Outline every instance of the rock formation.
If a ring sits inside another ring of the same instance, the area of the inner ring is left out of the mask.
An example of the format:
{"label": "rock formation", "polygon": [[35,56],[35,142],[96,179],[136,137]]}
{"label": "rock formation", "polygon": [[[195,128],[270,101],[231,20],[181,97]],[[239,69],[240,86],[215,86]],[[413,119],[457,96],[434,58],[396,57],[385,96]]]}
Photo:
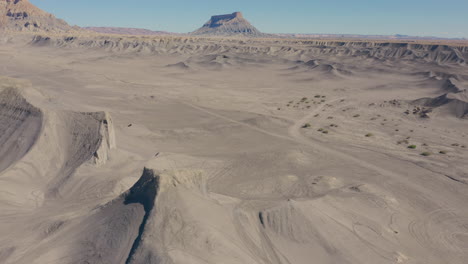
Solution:
{"label": "rock formation", "polygon": [[191,33],[193,35],[203,35],[226,36],[233,36],[237,35],[253,37],[260,37],[264,35],[246,20],[240,12],[235,12],[235,13],[223,15],[212,16],[210,20],[206,23],[199,29]]}
{"label": "rock formation", "polygon": [[0,0],[0,30],[14,31],[39,32],[66,32],[72,29],[66,22],[36,7],[27,0]]}

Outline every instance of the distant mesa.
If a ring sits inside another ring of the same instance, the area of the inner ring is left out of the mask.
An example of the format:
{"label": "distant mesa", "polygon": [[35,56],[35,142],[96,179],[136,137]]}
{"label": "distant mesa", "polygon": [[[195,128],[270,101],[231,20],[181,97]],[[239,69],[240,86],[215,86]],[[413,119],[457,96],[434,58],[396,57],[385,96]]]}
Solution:
{"label": "distant mesa", "polygon": [[64,21],[40,9],[26,0],[0,0],[0,30],[14,31],[47,32],[66,32],[76,28],[71,27]]}
{"label": "distant mesa", "polygon": [[221,36],[238,36],[257,37],[261,37],[265,34],[262,33],[248,22],[243,16],[241,12],[235,12],[235,13],[223,15],[212,16],[210,20],[206,23],[199,29],[191,33],[191,35]]}
{"label": "distant mesa", "polygon": [[164,31],[155,31],[147,29],[134,28],[116,27],[85,27],[84,29],[95,32],[104,34],[108,34],[129,35],[147,35],[145,36],[154,35],[176,35],[178,34]]}

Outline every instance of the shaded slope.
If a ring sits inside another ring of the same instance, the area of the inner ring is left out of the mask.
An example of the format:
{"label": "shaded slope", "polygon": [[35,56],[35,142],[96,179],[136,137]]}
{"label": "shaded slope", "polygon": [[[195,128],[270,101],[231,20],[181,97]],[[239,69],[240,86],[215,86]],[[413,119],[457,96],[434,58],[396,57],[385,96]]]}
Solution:
{"label": "shaded slope", "polygon": [[[29,206],[38,206],[54,199],[68,195],[64,190],[70,182],[76,170],[86,162],[95,166],[103,165],[109,159],[109,151],[116,147],[115,138],[112,119],[108,113],[102,112],[83,113],[68,111],[60,111],[43,108],[38,108],[30,104],[21,94],[26,93],[29,88],[14,84],[0,79],[0,86],[6,87],[0,93],[0,169],[3,189],[0,189],[0,202],[7,204],[11,202],[22,205],[25,209]],[[39,102],[44,98],[34,98]]]}
{"label": "shaded slope", "polygon": [[19,160],[30,150],[40,134],[43,116],[41,111],[27,102],[21,94],[15,89],[10,87],[0,91],[0,173]]}
{"label": "shaded slope", "polygon": [[468,118],[468,97],[465,90],[464,92],[454,93],[450,93],[444,94],[438,97],[432,98],[423,98],[412,101],[413,104],[417,105],[421,105],[427,107],[439,109],[441,112],[449,114],[458,118]]}
{"label": "shaded slope", "polygon": [[153,171],[145,168],[143,174],[139,180],[129,191],[125,196],[124,205],[135,204],[139,204],[143,205],[145,213],[139,229],[138,235],[133,244],[129,254],[125,263],[131,263],[133,259],[133,256],[140,245],[147,221],[150,216],[154,206],[159,187],[159,176],[156,176]]}

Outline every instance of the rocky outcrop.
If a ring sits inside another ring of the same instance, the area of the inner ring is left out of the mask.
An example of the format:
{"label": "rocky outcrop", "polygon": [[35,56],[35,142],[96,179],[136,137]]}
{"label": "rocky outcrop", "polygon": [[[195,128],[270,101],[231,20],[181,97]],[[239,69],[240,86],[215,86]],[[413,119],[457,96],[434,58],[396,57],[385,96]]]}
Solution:
{"label": "rocky outcrop", "polygon": [[458,118],[467,119],[468,117],[468,95],[466,91],[462,91],[457,93],[449,93],[433,98],[422,98],[411,102],[415,105],[421,105],[430,109],[437,109],[440,113],[445,113]]}
{"label": "rocky outcrop", "polygon": [[254,37],[260,37],[264,35],[246,20],[240,12],[235,12],[235,13],[223,15],[212,16],[208,22],[203,25],[203,27],[191,33],[193,35],[203,35],[226,36],[237,36],[235,35]]}
{"label": "rocky outcrop", "polygon": [[93,117],[99,122],[99,133],[101,137],[101,143],[99,147],[93,156],[93,162],[97,165],[104,165],[109,158],[109,151],[116,148],[116,142],[114,129],[112,120],[110,114],[107,112],[96,112],[98,113],[93,113]]}
{"label": "rocky outcrop", "polygon": [[58,33],[67,32],[77,28],[70,27],[66,22],[36,7],[27,0],[0,0],[0,30],[13,31],[40,32],[51,32]]}
{"label": "rocky outcrop", "polygon": [[152,54],[194,54],[207,55],[231,53],[253,56],[262,56],[300,60],[305,57],[325,56],[330,57],[352,57],[357,59],[406,60],[417,62],[432,62],[440,64],[460,64],[465,65],[468,58],[468,46],[398,43],[360,42],[324,41],[317,40],[313,41],[289,40],[280,41],[272,39],[249,39],[249,40],[221,38],[215,43],[206,41],[205,37],[155,37],[151,38],[99,36],[89,37],[75,37],[67,36],[57,37],[42,35],[35,35],[30,44],[34,46],[76,47],[85,48],[100,48],[114,52],[138,52]]}

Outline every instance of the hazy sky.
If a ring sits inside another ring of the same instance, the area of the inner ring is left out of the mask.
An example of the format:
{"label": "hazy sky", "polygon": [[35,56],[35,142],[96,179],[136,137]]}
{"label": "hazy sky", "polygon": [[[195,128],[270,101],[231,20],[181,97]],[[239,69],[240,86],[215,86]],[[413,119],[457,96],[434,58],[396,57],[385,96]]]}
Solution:
{"label": "hazy sky", "polygon": [[177,1],[171,0],[62,0],[29,0],[39,7],[56,15],[73,25],[86,26],[106,26],[135,27],[176,32],[189,32],[195,30],[208,20],[211,15],[229,13],[240,10],[248,20],[261,31],[268,33],[322,33],[345,34],[381,34],[388,35],[399,34],[425,36],[456,37],[468,37],[468,0],[285,0],[181,0]]}

